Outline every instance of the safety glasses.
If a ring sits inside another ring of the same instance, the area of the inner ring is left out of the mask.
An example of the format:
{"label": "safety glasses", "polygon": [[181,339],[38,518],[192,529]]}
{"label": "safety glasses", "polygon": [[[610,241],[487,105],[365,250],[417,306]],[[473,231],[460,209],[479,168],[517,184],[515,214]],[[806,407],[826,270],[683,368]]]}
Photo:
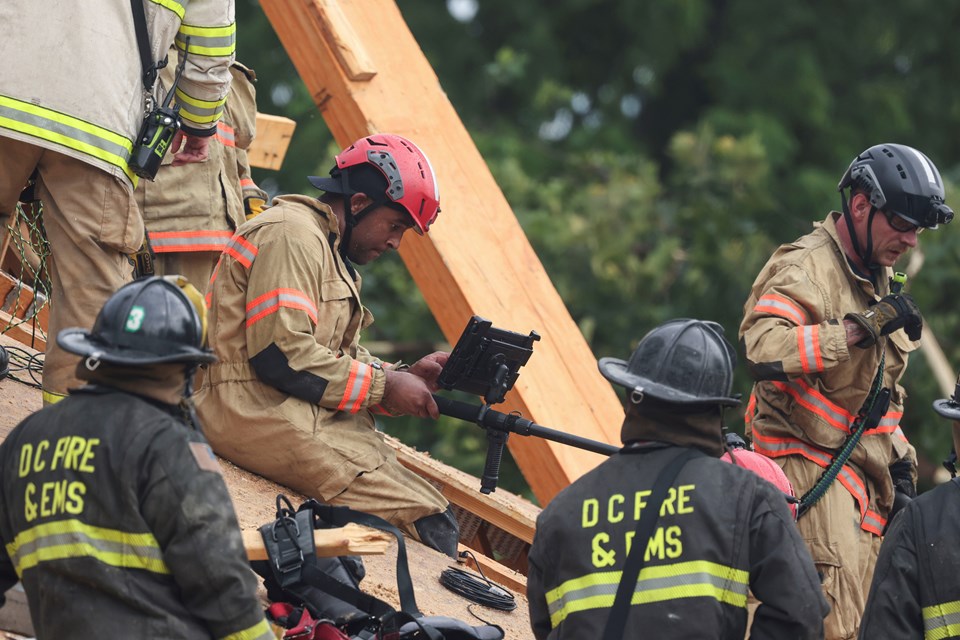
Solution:
{"label": "safety glasses", "polygon": [[882,212],[886,218],[890,227],[896,231],[902,233],[916,232],[918,235],[925,229],[914,224],[906,219],[895,213],[883,210]]}

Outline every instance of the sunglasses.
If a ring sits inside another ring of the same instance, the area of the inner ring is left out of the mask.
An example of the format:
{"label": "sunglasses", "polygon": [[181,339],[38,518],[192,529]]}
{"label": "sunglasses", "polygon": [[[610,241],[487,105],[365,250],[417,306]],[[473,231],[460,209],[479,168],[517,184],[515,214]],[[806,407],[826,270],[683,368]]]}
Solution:
{"label": "sunglasses", "polygon": [[917,234],[921,233],[924,229],[895,213],[883,210],[882,212],[886,218],[890,227],[896,231],[902,233],[916,232]]}

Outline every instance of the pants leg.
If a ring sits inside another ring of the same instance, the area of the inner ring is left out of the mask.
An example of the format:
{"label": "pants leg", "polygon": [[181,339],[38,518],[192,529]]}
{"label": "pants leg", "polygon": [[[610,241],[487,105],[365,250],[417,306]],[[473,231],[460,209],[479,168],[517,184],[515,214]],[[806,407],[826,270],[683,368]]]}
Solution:
{"label": "pants leg", "polygon": [[[880,538],[860,528],[860,514],[858,505],[850,493],[836,480],[824,496],[796,523],[821,576],[823,592],[832,609],[824,622],[826,640],[846,640],[856,638],[869,589],[880,544]],[[800,496],[811,488],[823,471],[821,467],[798,456],[777,459]]]}
{"label": "pants leg", "polygon": [[38,195],[43,204],[43,222],[50,245],[51,257],[49,267],[52,290],[49,320],[48,343],[43,372],[44,403],[55,402],[80,383],[73,373],[78,359],[56,345],[56,335],[62,328],[73,327],[92,328],[95,318],[106,299],[121,286],[132,279],[132,267],[127,257],[143,243],[143,224],[130,187],[121,179],[79,160],[51,151],[45,151],[39,162]]}
{"label": "pants leg", "polygon": [[206,292],[213,271],[220,253],[205,251],[202,252],[178,252],[160,253],[156,255],[155,270],[157,275],[182,275],[202,293]]}
{"label": "pants leg", "polygon": [[[9,216],[14,211],[21,192],[35,169],[44,150],[33,145],[6,137],[0,135],[0,219],[5,226]],[[4,236],[5,230],[0,230],[0,238]]]}
{"label": "pants leg", "polygon": [[394,455],[376,469],[359,475],[344,491],[330,499],[329,503],[346,505],[357,510],[377,515],[392,523],[414,539],[420,541],[421,537],[414,523],[422,518],[445,512],[449,503],[433,485],[400,464]]}

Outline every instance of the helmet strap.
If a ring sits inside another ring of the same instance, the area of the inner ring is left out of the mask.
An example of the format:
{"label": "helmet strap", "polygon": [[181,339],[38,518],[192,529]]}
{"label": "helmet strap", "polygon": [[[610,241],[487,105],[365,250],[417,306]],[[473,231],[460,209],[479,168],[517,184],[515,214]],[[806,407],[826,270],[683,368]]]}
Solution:
{"label": "helmet strap", "polygon": [[[855,253],[860,259],[865,267],[869,270],[872,278],[874,273],[881,268],[880,265],[874,263],[872,259],[873,244],[872,235],[872,224],[878,209],[872,204],[867,220],[866,243],[865,248],[861,249],[860,243],[853,222],[852,215],[849,208],[847,199],[841,190],[841,199],[843,212],[850,238]],[[851,189],[851,198],[853,192]]]}

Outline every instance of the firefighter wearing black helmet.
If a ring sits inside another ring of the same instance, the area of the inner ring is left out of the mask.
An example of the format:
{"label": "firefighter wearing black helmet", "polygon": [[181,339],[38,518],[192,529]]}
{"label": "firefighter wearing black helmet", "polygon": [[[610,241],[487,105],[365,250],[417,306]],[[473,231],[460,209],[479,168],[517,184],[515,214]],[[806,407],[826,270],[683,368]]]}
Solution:
{"label": "firefighter wearing black helmet", "polygon": [[[645,335],[628,361],[603,357],[598,363],[603,376],[627,390],[626,415],[621,430],[622,450],[558,494],[540,514],[529,558],[527,590],[532,628],[537,640],[603,638],[608,619],[618,619],[613,637],[706,638],[741,640],[748,630],[748,590],[760,601],[750,631],[751,637],[795,639],[822,638],[822,622],[828,607],[819,590],[819,581],[781,492],[753,472],[719,460],[725,449],[722,420],[723,409],[740,403],[731,393],[735,353],[717,323],[684,319],[667,322]],[[667,493],[651,529],[639,533],[638,521],[655,506],[656,485],[676,459],[682,464]],[[645,561],[637,577],[630,574],[628,555],[635,546]],[[610,614],[618,588],[626,589],[622,619]],[[681,456],[694,456],[685,464]]]}
{"label": "firefighter wearing black helmet", "polygon": [[[900,384],[910,353],[918,347],[924,321],[916,304],[892,276],[895,263],[917,244],[920,232],[951,222],[954,213],[945,203],[943,183],[936,166],[920,151],[897,143],[872,146],[855,157],[838,184],[843,212],[832,212],[810,233],[777,249],[757,278],[745,306],[740,335],[755,383],[745,416],[757,451],[777,460],[804,501],[798,525],[823,578],[823,588],[833,608],[826,622],[826,639],[855,638],[882,536],[894,506],[915,493],[916,455],[900,426],[905,394]],[[835,453],[846,446],[853,454],[835,461]],[[871,414],[878,418],[873,425],[857,418]],[[836,475],[823,473],[831,465],[839,471]]]}
{"label": "firefighter wearing black helmet", "polygon": [[256,580],[247,563],[237,520],[217,462],[193,418],[188,398],[194,369],[215,358],[204,346],[204,309],[199,292],[181,279],[148,278],[125,285],[106,301],[91,331],[66,329],[57,334],[61,348],[83,357],[76,374],[89,383],[60,402],[28,417],[9,434],[0,448],[0,591],[21,580],[27,595],[33,626],[39,638],[93,639],[135,637],[274,639],[256,595]]}

